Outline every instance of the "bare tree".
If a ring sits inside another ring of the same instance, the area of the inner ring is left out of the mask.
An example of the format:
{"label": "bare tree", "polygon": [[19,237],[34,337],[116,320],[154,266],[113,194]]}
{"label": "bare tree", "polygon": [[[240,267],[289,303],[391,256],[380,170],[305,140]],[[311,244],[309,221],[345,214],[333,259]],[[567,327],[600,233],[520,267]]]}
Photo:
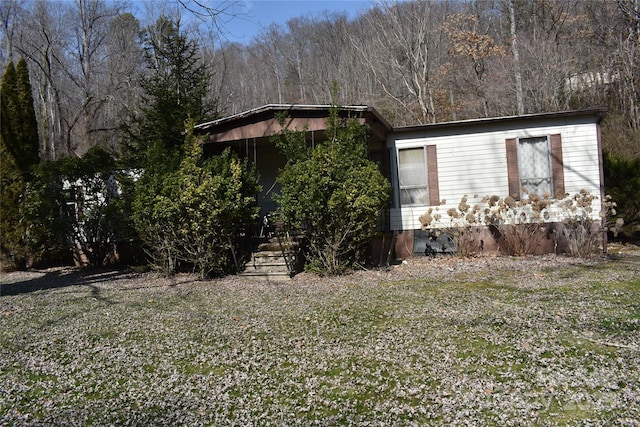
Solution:
{"label": "bare tree", "polygon": [[10,62],[16,60],[13,56],[14,52],[14,41],[17,33],[16,28],[18,24],[17,21],[22,16],[23,12],[22,12],[24,0],[5,0],[0,3],[0,22],[2,26],[2,35],[3,41],[0,50],[0,64],[4,66]]}
{"label": "bare tree", "polygon": [[479,29],[479,20],[477,16],[466,14],[453,14],[448,18],[443,27],[450,40],[449,52],[452,63],[449,68],[453,70],[453,75],[458,74],[457,84],[467,96],[474,94],[480,101],[481,106],[478,113],[486,117],[491,115],[486,81],[491,59],[504,56],[505,52],[503,47],[496,43],[492,37]]}
{"label": "bare tree", "polygon": [[640,129],[640,0],[617,0],[617,3],[627,22],[627,34],[620,39],[620,48],[618,55],[620,67],[619,68],[621,83],[624,93],[623,101],[629,116],[635,129]]}
{"label": "bare tree", "polygon": [[274,24],[264,31],[262,33],[256,41],[255,45],[256,49],[256,54],[260,55],[270,73],[271,80],[275,82],[275,92],[274,97],[276,97],[278,103],[284,102],[284,96],[283,92],[285,59],[283,55],[283,50],[287,48],[283,44],[283,40],[282,31],[280,27]]}
{"label": "bare tree", "polygon": [[37,0],[29,9],[24,11],[23,19],[31,24],[28,31],[22,31],[16,48],[22,55],[26,57],[31,68],[31,76],[35,83],[33,84],[35,108],[38,117],[39,133],[42,143],[40,152],[44,154],[44,159],[53,160],[70,153],[70,148],[66,139],[63,124],[64,109],[61,77],[63,73],[62,69],[65,65],[63,58],[68,34],[65,16],[66,8],[41,0]]}
{"label": "bare tree", "polygon": [[435,122],[439,120],[435,102],[435,93],[439,88],[434,72],[442,62],[442,56],[446,49],[445,41],[438,21],[447,3],[421,2],[397,3],[393,2],[381,2],[377,8],[364,15],[363,21],[371,30],[361,33],[366,38],[351,40],[367,70],[372,73],[381,90],[392,100],[402,107],[402,115],[410,117],[410,121],[422,123]]}
{"label": "bare tree", "polygon": [[520,116],[525,113],[524,104],[522,82],[522,75],[520,65],[520,59],[518,43],[516,20],[515,5],[514,0],[509,0],[509,14],[510,22],[511,44],[512,56],[513,54],[514,68],[515,88],[516,96],[517,112]]}
{"label": "bare tree", "polygon": [[75,155],[83,155],[90,147],[100,144],[100,134],[107,130],[112,130],[116,124],[105,124],[103,110],[112,95],[111,81],[106,72],[108,68],[108,52],[107,43],[111,28],[110,21],[119,14],[122,6],[115,2],[108,4],[103,0],[76,0],[74,10],[70,11],[73,23],[73,48],[71,56],[78,62],[79,67],[66,67],[67,76],[73,87],[73,95],[70,99],[70,115],[67,119],[69,138]]}
{"label": "bare tree", "polygon": [[239,12],[240,2],[236,0],[228,1],[219,1],[215,2],[213,7],[211,2],[202,0],[177,0],[177,3],[183,8],[197,18],[208,21],[214,24],[220,31],[224,31],[224,25],[228,20],[239,16]]}
{"label": "bare tree", "polygon": [[144,59],[141,44],[141,24],[131,13],[121,13],[110,20],[108,37],[105,41],[106,47],[105,85],[108,89],[104,93],[104,104],[94,128],[101,135],[99,142],[113,149],[121,138],[120,131],[138,111],[141,92],[139,77],[143,71],[144,65]]}
{"label": "bare tree", "polygon": [[0,63],[18,55],[28,58],[44,158],[51,159],[80,154],[95,144],[113,146],[118,142],[120,125],[139,111],[139,76],[144,72],[139,27],[155,22],[160,15],[181,19],[192,38],[197,39],[203,61],[212,75],[210,100],[220,100],[219,111],[234,113],[271,102],[326,103],[331,82],[339,82],[341,102],[372,104],[395,124],[426,123],[465,118],[578,108],[607,103],[624,117],[619,123],[640,129],[640,0],[593,1],[587,0],[529,0],[409,1],[383,0],[351,21],[344,13],[294,18],[282,26],[267,27],[249,45],[225,42],[224,27],[231,19],[243,19],[239,2],[232,0],[212,3],[201,0],[166,0],[138,3],[145,9],[129,14],[122,0],[78,0],[56,3],[43,0],[3,0],[0,4]]}

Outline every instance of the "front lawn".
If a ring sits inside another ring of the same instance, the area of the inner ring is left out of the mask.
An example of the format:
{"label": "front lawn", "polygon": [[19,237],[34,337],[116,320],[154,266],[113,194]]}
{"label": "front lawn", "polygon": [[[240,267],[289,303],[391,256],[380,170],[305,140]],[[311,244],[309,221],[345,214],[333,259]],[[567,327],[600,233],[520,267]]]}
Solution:
{"label": "front lawn", "polygon": [[637,251],[608,261],[586,261],[557,257],[452,259],[416,259],[386,270],[364,271],[336,278],[320,278],[304,274],[284,283],[252,282],[233,277],[203,283],[188,275],[167,279],[121,272],[83,272],[63,270],[3,275],[0,290],[0,425],[375,425],[640,425],[640,255]]}

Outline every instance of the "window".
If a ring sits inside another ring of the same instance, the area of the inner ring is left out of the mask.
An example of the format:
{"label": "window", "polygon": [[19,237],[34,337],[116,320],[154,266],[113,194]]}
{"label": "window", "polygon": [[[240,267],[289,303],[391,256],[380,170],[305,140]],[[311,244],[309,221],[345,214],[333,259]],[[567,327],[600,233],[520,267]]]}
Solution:
{"label": "window", "polygon": [[428,205],[429,196],[428,187],[425,150],[423,146],[418,148],[402,149],[398,151],[399,175],[400,195],[401,205]]}
{"label": "window", "polygon": [[517,150],[521,198],[527,197],[527,194],[536,194],[540,196],[547,194],[553,196],[552,187],[552,174],[550,162],[550,154],[548,137],[525,138],[518,139],[518,146]]}
{"label": "window", "polygon": [[401,206],[416,205],[430,206],[439,204],[438,180],[438,176],[436,156],[436,145],[402,149],[398,149],[398,173],[400,197],[400,202]]}
{"label": "window", "polygon": [[560,198],[564,196],[564,171],[561,138],[559,134],[549,136],[506,139],[506,147],[509,189],[509,195],[516,199],[526,198],[528,194],[536,194],[540,196],[547,194],[551,197]]}

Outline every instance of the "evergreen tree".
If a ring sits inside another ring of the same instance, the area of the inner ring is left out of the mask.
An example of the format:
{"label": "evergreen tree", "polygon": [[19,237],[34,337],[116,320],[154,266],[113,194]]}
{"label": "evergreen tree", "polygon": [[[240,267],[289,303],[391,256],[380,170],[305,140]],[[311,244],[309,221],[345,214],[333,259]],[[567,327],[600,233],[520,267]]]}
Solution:
{"label": "evergreen tree", "polygon": [[23,203],[28,183],[32,179],[34,167],[39,163],[38,152],[39,141],[31,88],[27,66],[24,59],[20,59],[16,68],[11,61],[7,67],[3,76],[0,92],[0,230],[0,246],[3,254],[9,258],[15,267],[22,268],[26,267],[29,255],[27,230],[24,219],[21,215],[21,204]]}
{"label": "evergreen tree", "polygon": [[20,218],[20,204],[25,192],[25,183],[22,175],[14,160],[13,156],[8,151],[3,136],[0,140],[0,246],[3,255],[15,268],[25,268],[27,263],[28,253],[24,239],[24,228],[21,223]]}
{"label": "evergreen tree", "polygon": [[21,57],[15,69],[13,63],[9,64],[2,81],[1,114],[1,134],[8,153],[12,155],[15,162],[24,177],[28,180],[32,167],[40,162],[38,154],[39,142],[36,117],[33,105],[32,90],[30,83],[27,65],[25,60]]}
{"label": "evergreen tree", "polygon": [[21,129],[20,134],[20,161],[23,165],[24,169],[28,171],[40,162],[39,155],[39,141],[38,128],[28,68],[25,59],[21,58],[18,62],[16,67],[18,95],[20,110],[19,120]]}
{"label": "evergreen tree", "polygon": [[[135,184],[133,210],[135,226],[155,264],[163,264],[166,272],[175,272],[177,261],[187,262],[183,250],[186,238],[172,225],[183,224],[183,220],[193,220],[190,216],[174,216],[174,208],[178,209],[176,191],[185,185],[176,174],[182,162],[191,156],[190,148],[185,152],[184,137],[186,123],[197,123],[214,116],[215,104],[206,103],[211,76],[199,55],[197,43],[181,32],[179,21],[174,21],[163,15],[146,31],[144,46],[147,71],[139,80],[143,91],[139,116],[132,120],[133,125],[128,131],[129,138],[123,143],[124,164],[129,167],[141,168],[143,174]],[[196,266],[202,272],[210,267]]]}
{"label": "evergreen tree", "polygon": [[147,29],[145,40],[145,56],[148,74],[142,76],[140,82],[144,93],[142,97],[141,114],[135,120],[124,147],[125,154],[128,158],[130,165],[145,168],[158,166],[158,162],[173,169],[178,166],[184,137],[185,121],[190,118],[197,123],[212,117],[215,105],[208,104],[205,100],[209,89],[210,74],[198,54],[198,44],[180,31],[180,23],[163,16],[152,26]]}
{"label": "evergreen tree", "polygon": [[10,62],[5,70],[0,88],[0,122],[2,126],[0,126],[0,137],[5,148],[2,155],[12,157],[12,161],[15,165],[15,158],[10,147],[16,145],[16,130],[14,125],[15,117],[17,113],[16,79],[17,79],[15,66],[13,62]]}

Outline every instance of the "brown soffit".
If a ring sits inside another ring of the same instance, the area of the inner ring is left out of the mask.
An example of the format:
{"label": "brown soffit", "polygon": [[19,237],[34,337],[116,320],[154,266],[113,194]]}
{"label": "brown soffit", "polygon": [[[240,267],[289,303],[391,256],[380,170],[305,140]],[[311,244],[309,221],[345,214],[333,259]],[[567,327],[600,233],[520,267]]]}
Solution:
{"label": "brown soffit", "polygon": [[[271,136],[281,131],[282,127],[275,117],[277,113],[285,112],[289,118],[285,126],[292,130],[301,130],[306,127],[310,131],[317,131],[324,130],[331,106],[327,105],[270,104],[251,110],[194,126],[196,133],[209,134],[209,142],[224,142],[242,140],[249,138],[262,138]],[[388,122],[373,109],[366,106],[345,106],[339,108],[342,116],[352,115],[359,118],[362,123],[368,124],[374,137],[383,141],[391,127]]]}

